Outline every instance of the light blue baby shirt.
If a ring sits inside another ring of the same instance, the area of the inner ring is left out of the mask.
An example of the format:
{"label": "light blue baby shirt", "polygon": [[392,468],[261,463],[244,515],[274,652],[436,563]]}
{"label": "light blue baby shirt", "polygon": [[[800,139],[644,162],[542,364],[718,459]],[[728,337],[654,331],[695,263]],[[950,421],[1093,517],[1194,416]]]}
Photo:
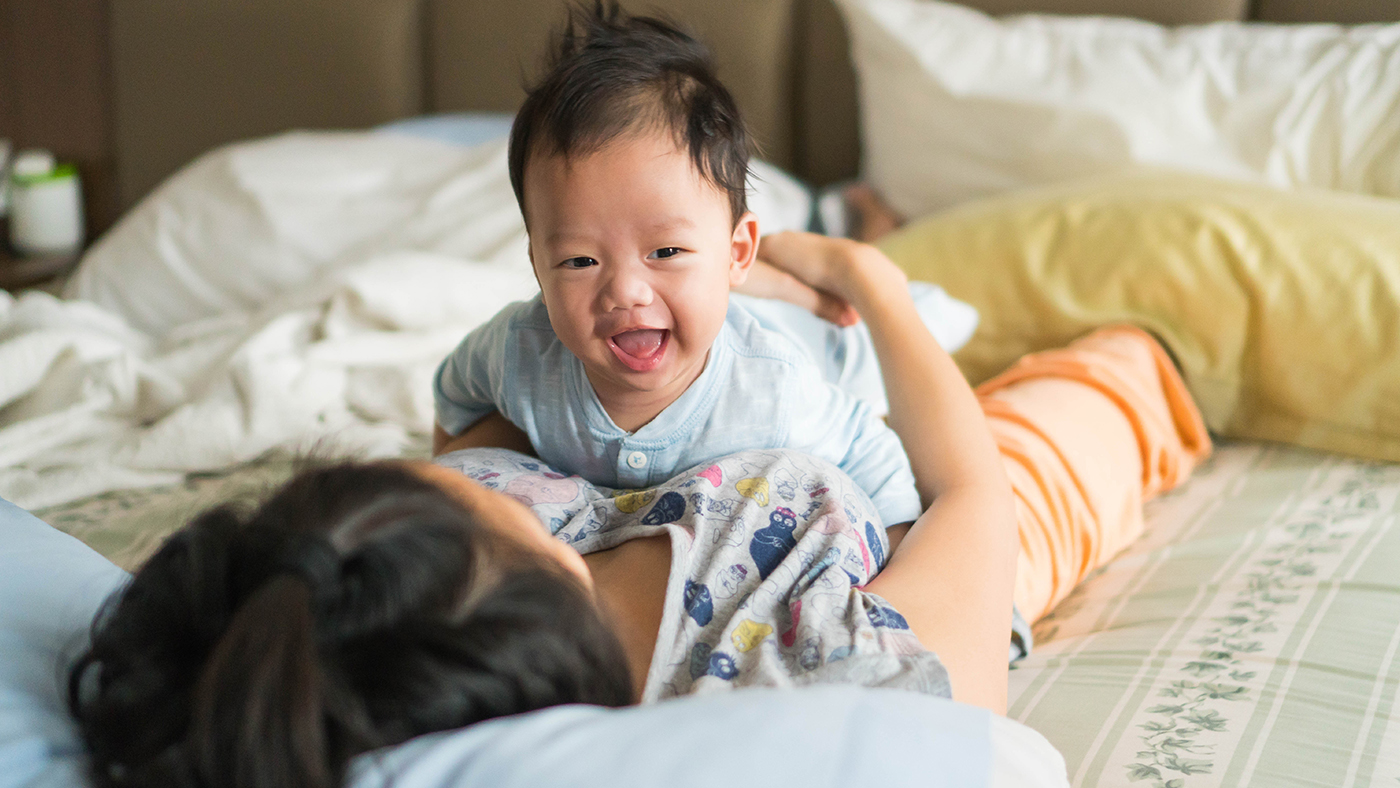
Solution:
{"label": "light blue baby shirt", "polygon": [[923,512],[909,461],[898,436],[883,422],[867,402],[826,379],[820,363],[806,347],[763,325],[734,297],[703,372],[685,392],[652,421],[631,434],[620,429],[606,413],[587,378],[583,364],[555,336],[540,296],[510,305],[468,335],[439,368],[434,379],[436,414],[440,426],[454,436],[495,410],[525,432],[543,462],[602,487],[638,489],[657,485],[688,469],[746,449],[788,448],[819,457],[841,468],[870,496],[886,526],[915,520]]}

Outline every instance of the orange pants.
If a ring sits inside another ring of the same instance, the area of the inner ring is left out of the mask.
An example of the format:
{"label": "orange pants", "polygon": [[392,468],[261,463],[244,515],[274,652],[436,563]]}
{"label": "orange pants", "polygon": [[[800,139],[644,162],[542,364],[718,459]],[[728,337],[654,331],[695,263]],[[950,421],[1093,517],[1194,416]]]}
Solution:
{"label": "orange pants", "polygon": [[1118,326],[1101,329],[1063,348],[1029,355],[976,390],[1001,453],[1016,498],[1021,549],[1014,598],[1023,615],[1032,622],[1047,613],[1093,569],[1103,564],[1143,532],[1143,502],[1185,480],[1198,462],[1210,454],[1211,443],[1199,413],[1167,354],[1153,338],[1137,328]]}

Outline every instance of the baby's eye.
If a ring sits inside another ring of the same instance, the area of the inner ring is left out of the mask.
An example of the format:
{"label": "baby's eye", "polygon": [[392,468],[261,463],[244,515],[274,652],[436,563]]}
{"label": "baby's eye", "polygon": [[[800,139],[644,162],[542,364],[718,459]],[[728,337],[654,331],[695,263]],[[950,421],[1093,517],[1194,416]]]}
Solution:
{"label": "baby's eye", "polygon": [[656,259],[666,259],[680,254],[683,250],[677,247],[664,247],[653,252],[651,256]]}
{"label": "baby's eye", "polygon": [[563,261],[560,265],[566,268],[581,269],[597,265],[597,261],[593,258],[587,257],[573,257]]}

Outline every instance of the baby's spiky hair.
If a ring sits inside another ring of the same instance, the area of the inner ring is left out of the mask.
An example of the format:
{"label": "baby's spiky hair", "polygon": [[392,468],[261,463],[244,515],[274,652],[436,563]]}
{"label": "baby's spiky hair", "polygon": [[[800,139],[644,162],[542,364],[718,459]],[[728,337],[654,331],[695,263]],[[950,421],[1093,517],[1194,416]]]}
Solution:
{"label": "baby's spiky hair", "polygon": [[614,2],[597,1],[592,8],[571,7],[566,27],[557,35],[546,76],[533,88],[515,118],[510,138],[509,165],[512,187],[524,214],[524,169],[531,156],[546,155],[576,156],[594,152],[626,133],[657,130],[673,134],[680,149],[687,151],[701,177],[727,194],[734,222],[746,212],[746,182],[750,142],[735,101],[717,78],[710,53],[703,43],[658,18],[626,15]]}

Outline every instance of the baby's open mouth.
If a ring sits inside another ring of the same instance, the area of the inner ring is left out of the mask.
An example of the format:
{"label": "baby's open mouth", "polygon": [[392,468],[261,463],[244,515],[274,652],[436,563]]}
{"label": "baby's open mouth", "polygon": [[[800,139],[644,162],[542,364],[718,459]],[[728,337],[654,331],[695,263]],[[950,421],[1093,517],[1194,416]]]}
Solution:
{"label": "baby's open mouth", "polygon": [[609,345],[616,355],[626,366],[635,371],[647,371],[655,367],[661,361],[669,339],[669,329],[637,329],[619,333],[609,338]]}

